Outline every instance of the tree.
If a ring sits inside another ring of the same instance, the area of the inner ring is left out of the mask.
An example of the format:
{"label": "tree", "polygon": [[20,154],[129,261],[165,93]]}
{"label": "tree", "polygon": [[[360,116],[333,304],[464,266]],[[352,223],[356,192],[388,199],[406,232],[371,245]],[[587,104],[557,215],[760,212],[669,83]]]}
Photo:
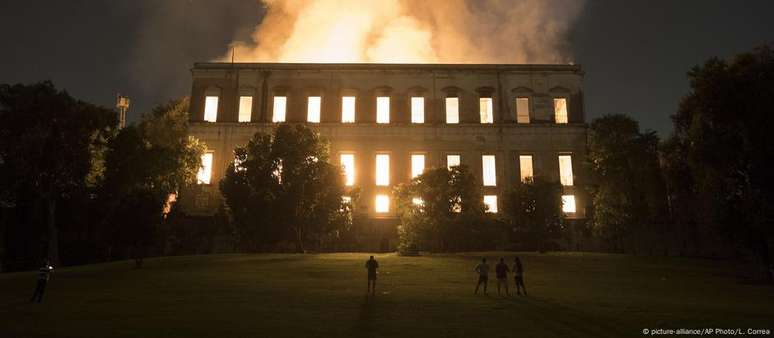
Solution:
{"label": "tree", "polygon": [[156,107],[149,113],[143,115],[139,124],[126,127],[110,140],[105,160],[105,168],[101,196],[106,203],[105,212],[102,223],[104,228],[108,230],[108,237],[117,249],[132,250],[131,255],[135,257],[139,267],[153,238],[154,231],[162,220],[163,211],[171,194],[175,194],[183,185],[195,183],[204,147],[199,141],[187,136],[187,123],[188,99],[180,99]]}
{"label": "tree", "polygon": [[527,182],[518,184],[506,195],[504,208],[515,236],[512,242],[520,242],[528,248],[543,252],[555,246],[555,241],[561,237],[564,227],[564,215],[562,211],[562,186],[557,182],[548,182],[538,176]]}
{"label": "tree", "polygon": [[50,81],[29,85],[0,85],[0,164],[0,171],[3,177],[0,181],[0,191],[5,204],[34,203],[21,197],[27,193],[32,199],[44,202],[47,221],[48,257],[55,264],[59,263],[59,236],[57,222],[57,203],[75,193],[86,189],[91,175],[96,170],[95,152],[99,152],[112,133],[116,122],[115,113],[108,109],[77,100],[64,91],[57,90]]}
{"label": "tree", "polygon": [[651,250],[659,244],[664,242],[666,207],[666,196],[663,178],[659,167],[658,138],[653,131],[640,132],[638,123],[628,116],[618,114],[603,116],[592,121],[589,131],[587,165],[593,183],[591,187],[592,207],[592,225],[595,233],[607,243],[610,249],[619,252],[634,252],[638,249]]}
{"label": "tree", "polygon": [[348,210],[341,205],[344,192],[343,178],[340,167],[329,164],[327,144],[314,130],[302,125],[291,126],[283,123],[275,129],[273,135],[256,133],[246,147],[235,149],[237,166],[231,164],[220,184],[220,188],[234,217],[241,241],[248,249],[257,250],[262,245],[273,245],[282,240],[290,239],[295,242],[297,251],[304,252],[312,243],[319,248],[321,239],[342,226],[350,218],[343,214]]}
{"label": "tree", "polygon": [[[774,173],[771,169],[771,156],[774,152],[774,140],[771,136],[774,120],[771,110],[774,105],[774,52],[771,46],[762,46],[751,52],[741,54],[729,60],[709,59],[703,65],[694,67],[688,74],[690,82],[690,93],[682,99],[677,113],[672,116],[674,127],[670,159],[686,162],[684,168],[670,162],[670,168],[682,169],[673,171],[689,177],[688,185],[675,190],[692,192],[689,198],[675,201],[682,204],[679,208],[692,207],[698,210],[694,218],[697,224],[719,229],[727,239],[731,239],[739,251],[754,258],[765,269],[772,264],[771,250],[774,240],[774,228],[771,221],[774,217]],[[672,177],[669,187],[678,187],[680,183]]]}

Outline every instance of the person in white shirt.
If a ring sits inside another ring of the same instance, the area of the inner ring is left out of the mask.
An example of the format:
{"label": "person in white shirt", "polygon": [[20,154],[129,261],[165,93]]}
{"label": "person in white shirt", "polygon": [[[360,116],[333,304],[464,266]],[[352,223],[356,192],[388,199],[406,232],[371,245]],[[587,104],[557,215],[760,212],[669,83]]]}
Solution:
{"label": "person in white shirt", "polygon": [[486,262],[486,258],[482,258],[481,263],[476,266],[474,270],[476,272],[479,274],[479,278],[474,294],[478,294],[479,288],[483,283],[484,294],[487,294],[488,276],[489,266]]}

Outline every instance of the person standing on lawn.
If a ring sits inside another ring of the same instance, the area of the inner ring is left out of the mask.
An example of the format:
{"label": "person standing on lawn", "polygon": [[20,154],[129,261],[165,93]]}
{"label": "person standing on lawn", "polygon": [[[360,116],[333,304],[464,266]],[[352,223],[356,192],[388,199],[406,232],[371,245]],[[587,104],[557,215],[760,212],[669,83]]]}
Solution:
{"label": "person standing on lawn", "polygon": [[32,298],[30,299],[30,303],[34,302],[41,303],[50,275],[53,269],[47,258],[43,265],[38,269],[37,278],[37,283]]}
{"label": "person standing on lawn", "polygon": [[482,262],[475,267],[474,271],[478,273],[479,277],[478,282],[474,294],[477,294],[480,286],[483,284],[484,285],[483,289],[485,294],[487,294],[488,274],[489,266],[486,262],[486,258],[482,258]]}
{"label": "person standing on lawn", "polygon": [[378,262],[374,258],[374,256],[370,256],[370,259],[366,262],[365,266],[368,271],[368,288],[367,293],[375,294],[376,279],[377,275],[377,270],[379,266]]}
{"label": "person standing on lawn", "polygon": [[507,274],[510,270],[506,263],[504,263],[504,258],[500,258],[499,262],[496,266],[497,287],[498,295],[501,295],[501,286],[504,286],[505,290],[507,296],[509,296],[509,289],[507,281]]}
{"label": "person standing on lawn", "polygon": [[519,257],[515,257],[513,268],[514,276],[516,287],[517,295],[520,295],[520,288],[523,289],[524,295],[527,296],[527,291],[525,286],[523,277],[524,273],[523,267]]}

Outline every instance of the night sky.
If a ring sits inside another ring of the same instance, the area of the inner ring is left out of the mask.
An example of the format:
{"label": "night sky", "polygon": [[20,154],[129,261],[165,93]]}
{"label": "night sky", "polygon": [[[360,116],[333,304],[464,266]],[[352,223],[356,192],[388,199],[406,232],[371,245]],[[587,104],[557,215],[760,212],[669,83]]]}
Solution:
{"label": "night sky", "polygon": [[[2,35],[0,54],[0,83],[28,83],[49,79],[78,98],[112,107],[117,91],[133,98],[128,120],[135,121],[141,112],[172,98],[188,95],[190,88],[190,68],[194,62],[211,60],[221,55],[233,39],[246,39],[260,19],[261,8],[255,0],[212,1],[208,0],[72,0],[64,1],[13,0],[0,2],[0,31]],[[679,100],[689,90],[685,74],[692,67],[713,56],[728,57],[764,43],[774,43],[774,1],[732,1],[696,0],[654,1],[588,0],[569,39],[574,58],[586,71],[585,91],[588,119],[611,113],[626,113],[638,120],[643,128],[656,130],[664,137],[672,130],[669,115],[675,111]]]}

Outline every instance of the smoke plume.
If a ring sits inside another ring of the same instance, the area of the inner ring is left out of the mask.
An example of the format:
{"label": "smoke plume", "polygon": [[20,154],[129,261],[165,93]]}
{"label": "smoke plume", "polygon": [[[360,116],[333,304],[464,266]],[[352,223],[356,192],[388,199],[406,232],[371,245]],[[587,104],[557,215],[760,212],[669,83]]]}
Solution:
{"label": "smoke plume", "polygon": [[373,0],[268,0],[264,2],[265,16],[247,41],[235,41],[222,57],[222,61],[230,60],[233,52],[237,62],[358,62],[381,63],[564,63],[572,61],[568,48],[567,36],[583,7],[583,0]]}

